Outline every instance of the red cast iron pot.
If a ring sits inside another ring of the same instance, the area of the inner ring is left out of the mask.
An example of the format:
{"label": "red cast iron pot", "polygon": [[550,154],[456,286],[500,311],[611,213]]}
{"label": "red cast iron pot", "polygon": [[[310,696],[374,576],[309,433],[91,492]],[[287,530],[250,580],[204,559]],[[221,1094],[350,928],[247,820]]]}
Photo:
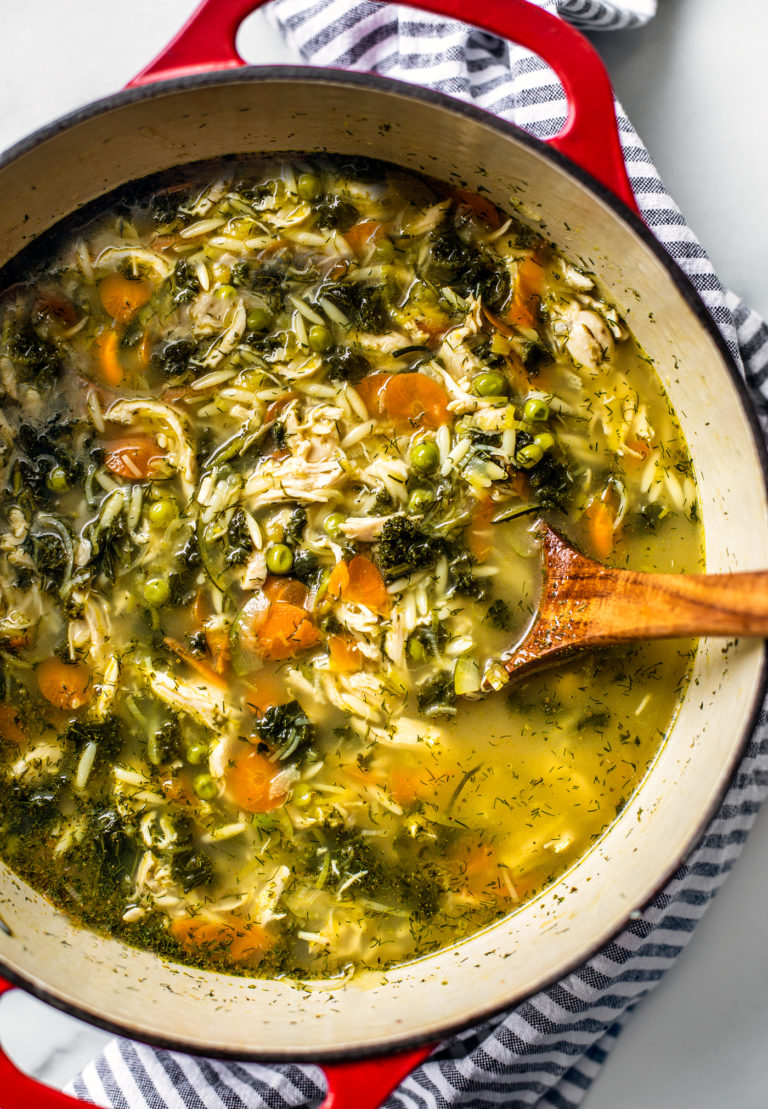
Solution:
{"label": "red cast iron pot", "polygon": [[[711,318],[689,283],[638,218],[620,147],[610,84],[597,55],[577,31],[525,0],[486,0],[477,12],[469,0],[410,0],[414,7],[471,22],[533,50],[554,67],[569,103],[567,124],[551,143],[539,142],[517,128],[440,94],[369,75],[303,68],[244,68],[234,46],[237,27],[261,0],[205,0],[170,47],[125,90],[37,133],[0,160],[0,264],[61,218],[123,183],[174,166],[226,154],[297,150],[368,154],[474,189],[482,187],[504,208],[512,194],[562,250],[600,274],[605,294],[626,314],[642,347],[652,357],[680,420],[694,459],[707,545],[708,570],[715,572],[768,566],[768,513],[764,450],[736,368]],[[742,643],[727,653],[703,640],[696,658],[694,678],[669,737],[637,793],[591,851],[539,897],[472,939],[401,968],[310,988],[285,982],[257,981],[178,966],[77,927],[5,867],[0,865],[0,964],[6,980],[67,1011],[119,1034],[180,1051],[242,1060],[321,1061],[330,1087],[323,1107],[373,1109],[442,1037],[514,1004],[564,975],[604,944],[660,887],[694,843],[723,794],[764,693],[763,645]],[[29,1080],[0,1053],[0,1097],[3,1109],[73,1109],[79,1102]]]}

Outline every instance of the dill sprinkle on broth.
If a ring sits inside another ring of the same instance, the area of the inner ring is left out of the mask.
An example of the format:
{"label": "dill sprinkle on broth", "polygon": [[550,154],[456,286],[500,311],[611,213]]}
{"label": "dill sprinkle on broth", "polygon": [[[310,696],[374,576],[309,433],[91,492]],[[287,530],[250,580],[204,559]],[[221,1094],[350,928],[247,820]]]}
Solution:
{"label": "dill sprinkle on broth", "polygon": [[245,975],[318,977],[401,963],[470,935],[533,898],[583,854],[631,797],[670,726],[691,669],[691,645],[652,644],[590,655],[507,689],[499,658],[530,622],[539,587],[535,518],[542,514],[595,559],[643,570],[700,568],[701,544],[696,488],[684,440],[654,370],[591,275],[485,198],[360,158],[295,158],[282,161],[222,161],[134,187],[77,216],[6,267],[0,304],[0,581],[0,854],[19,874],[78,921],[174,960]]}

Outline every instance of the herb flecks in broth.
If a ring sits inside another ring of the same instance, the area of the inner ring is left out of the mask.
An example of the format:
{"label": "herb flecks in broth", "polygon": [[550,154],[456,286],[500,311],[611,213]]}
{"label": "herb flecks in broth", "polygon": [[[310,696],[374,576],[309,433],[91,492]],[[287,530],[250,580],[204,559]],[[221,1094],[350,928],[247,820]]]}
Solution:
{"label": "herb flecks in broth", "polygon": [[329,159],[222,167],[221,176],[126,195],[49,248],[47,259],[8,288],[1,303],[0,691],[0,851],[9,864],[69,913],[98,929],[195,964],[263,975],[334,975],[401,962],[465,937],[521,905],[579,858],[632,794],[671,723],[691,662],[677,644],[656,644],[589,657],[479,701],[482,684],[505,685],[498,657],[526,629],[536,604],[539,554],[532,523],[542,512],[592,556],[641,569],[697,569],[701,548],[690,458],[659,381],[593,280],[534,232],[478,196],[369,163]]}

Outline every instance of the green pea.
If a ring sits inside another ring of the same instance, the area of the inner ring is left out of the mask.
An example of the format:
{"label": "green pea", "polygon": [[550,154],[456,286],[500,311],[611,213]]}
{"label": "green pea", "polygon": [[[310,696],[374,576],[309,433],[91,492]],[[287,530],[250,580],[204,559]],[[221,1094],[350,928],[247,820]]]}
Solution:
{"label": "green pea", "polygon": [[204,743],[200,741],[196,741],[189,744],[186,749],[186,758],[189,763],[193,765],[197,765],[205,761],[208,756],[208,746]]}
{"label": "green pea", "polygon": [[293,803],[301,807],[306,807],[311,803],[313,796],[313,791],[310,785],[304,782],[300,782],[294,787],[292,797]]}
{"label": "green pea", "polygon": [[290,547],[282,543],[277,543],[270,547],[266,553],[266,562],[268,570],[274,574],[283,575],[289,573],[293,565],[294,560],[294,556]]}
{"label": "green pea", "polygon": [[326,517],[323,523],[324,530],[329,537],[334,538],[338,537],[341,532],[341,528],[346,519],[345,515],[340,512],[333,512]]}
{"label": "green pea", "polygon": [[392,241],[387,238],[382,238],[377,243],[373,252],[373,260],[382,264],[388,264],[393,260],[394,254],[394,247]]}
{"label": "green pea", "polygon": [[299,178],[297,184],[297,194],[301,199],[309,201],[316,197],[320,191],[320,183],[318,179],[314,174],[308,173],[304,173]]}
{"label": "green pea", "polygon": [[159,607],[165,604],[169,600],[170,594],[170,587],[168,581],[164,578],[149,578],[145,583],[143,592],[145,600],[151,607]]}
{"label": "green pea", "polygon": [[319,353],[327,351],[333,345],[333,338],[329,328],[323,325],[314,325],[309,329],[308,336],[308,343],[311,349]]}
{"label": "green pea", "polygon": [[430,488],[420,487],[413,490],[410,496],[408,504],[409,509],[413,512],[418,513],[422,512],[434,503],[435,495]]}
{"label": "green pea", "polygon": [[58,493],[62,493],[66,491],[68,487],[68,482],[66,473],[62,467],[58,466],[54,466],[49,473],[46,480],[46,484],[49,490]]}
{"label": "green pea", "polygon": [[269,329],[273,322],[273,316],[268,310],[262,307],[258,307],[250,310],[247,315],[247,325],[250,331],[265,331]]}
{"label": "green pea", "polygon": [[542,451],[546,453],[554,447],[555,443],[555,438],[551,433],[547,432],[538,433],[534,438],[534,444],[539,446]]}
{"label": "green pea", "polygon": [[228,299],[237,295],[237,291],[234,286],[228,284],[218,285],[215,291],[215,295],[220,299]]}
{"label": "green pea", "polygon": [[524,419],[528,422],[542,422],[548,420],[550,413],[550,409],[548,404],[543,400],[539,398],[530,398],[525,404],[523,413]]}
{"label": "green pea", "polygon": [[435,470],[439,462],[440,456],[439,451],[435,443],[429,440],[416,443],[412,448],[410,454],[411,465],[416,472],[422,474],[429,474]]}
{"label": "green pea", "polygon": [[515,461],[518,466],[525,469],[529,469],[535,466],[542,458],[544,453],[540,445],[533,442],[519,449],[516,455]]}
{"label": "green pea", "polygon": [[211,800],[216,797],[218,790],[217,783],[209,773],[204,772],[199,774],[194,778],[193,785],[194,792],[203,800]]}
{"label": "green pea", "polygon": [[408,640],[407,649],[408,657],[415,663],[420,664],[426,661],[426,653],[423,644],[417,639],[412,638]]}
{"label": "green pea", "polygon": [[476,375],[472,382],[475,393],[480,396],[487,397],[505,396],[508,391],[508,387],[506,379],[502,373],[489,370]]}
{"label": "green pea", "polygon": [[163,498],[149,505],[147,512],[147,516],[152,524],[158,526],[166,526],[172,523],[176,518],[178,514],[178,507],[175,501],[171,498]]}

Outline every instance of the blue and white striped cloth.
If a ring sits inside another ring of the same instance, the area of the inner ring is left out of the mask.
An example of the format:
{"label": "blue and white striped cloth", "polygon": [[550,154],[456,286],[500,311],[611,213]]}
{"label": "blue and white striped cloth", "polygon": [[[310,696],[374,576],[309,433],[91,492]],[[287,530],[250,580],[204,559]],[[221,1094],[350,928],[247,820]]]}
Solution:
{"label": "blue and white striped cloth", "polygon": [[[683,948],[740,852],[759,807],[768,792],[768,715],[765,708],[720,809],[697,847],[653,902],[616,938],[578,970],[504,1015],[447,1040],[389,1097],[387,1109],[480,1109],[484,1107],[573,1109],[580,1104],[635,1005],[661,979]],[[558,132],[567,112],[561,88],[549,69],[535,56],[467,26],[401,8],[351,0],[274,0],[268,10],[288,39],[313,64],[372,71],[435,88],[478,105],[545,138]],[[310,1066],[238,1064],[193,1058],[116,1039],[74,1082],[72,1093],[116,1109],[309,1109],[323,1098],[320,1071]],[[764,429],[768,431],[768,329],[758,316],[722,288],[707,257],[665,189],[641,141],[619,107],[621,139],[634,191],[646,222],[696,286],[741,365]],[[585,29],[621,29],[640,25],[650,17],[653,0],[534,0]]]}

